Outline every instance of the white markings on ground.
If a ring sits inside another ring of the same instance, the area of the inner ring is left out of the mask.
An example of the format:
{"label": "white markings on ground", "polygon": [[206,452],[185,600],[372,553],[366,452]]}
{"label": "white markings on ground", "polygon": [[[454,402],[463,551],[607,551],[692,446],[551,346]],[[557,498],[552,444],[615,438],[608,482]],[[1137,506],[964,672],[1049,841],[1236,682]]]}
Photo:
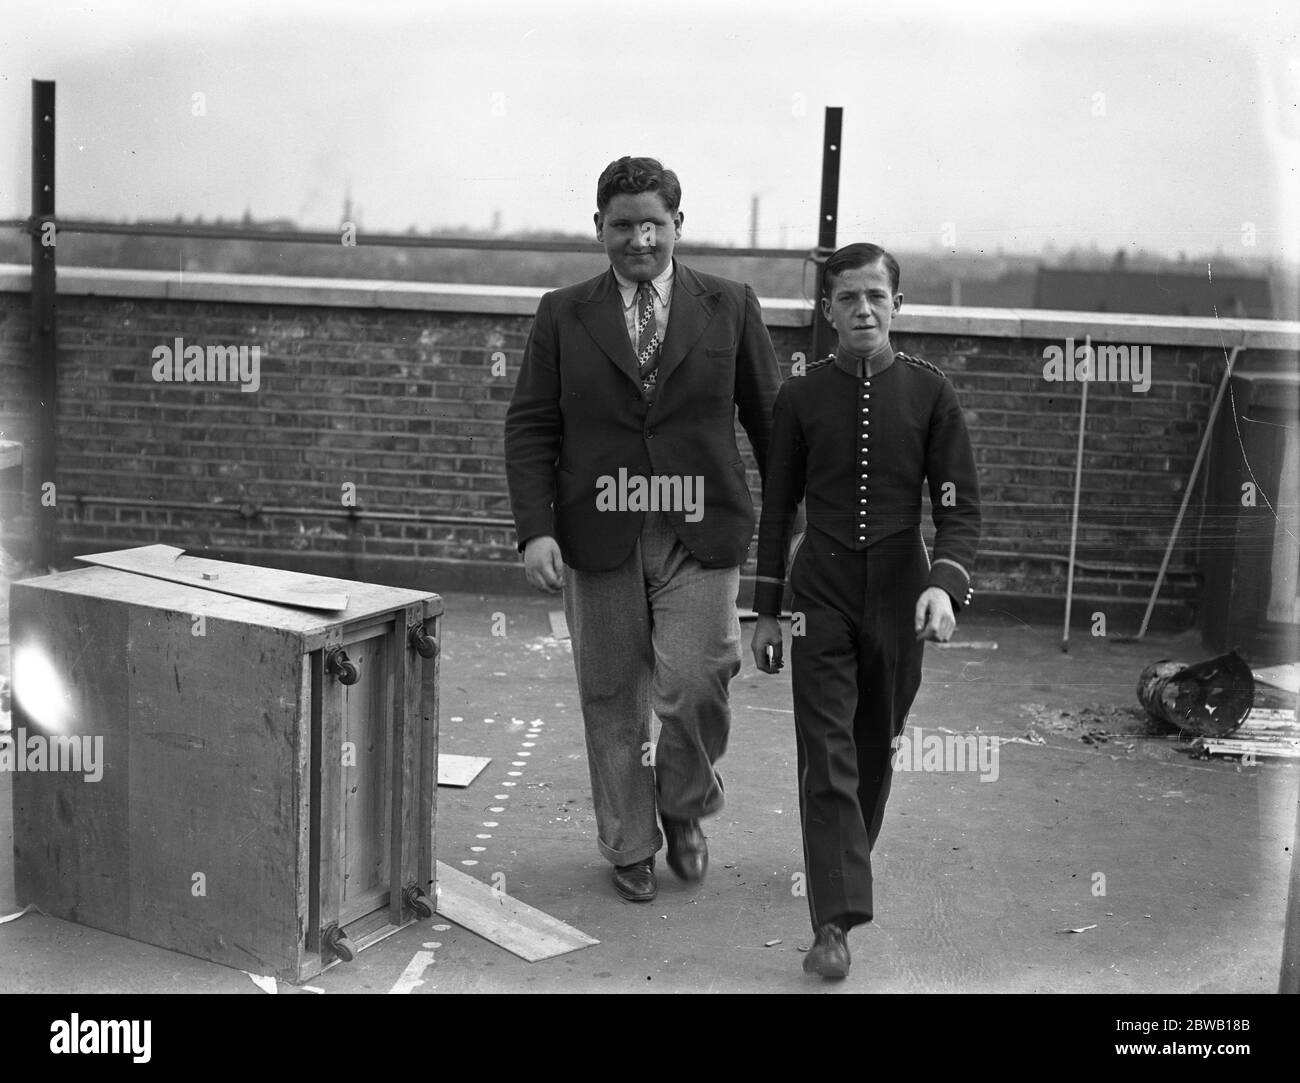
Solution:
{"label": "white markings on ground", "polygon": [[[389,994],[409,994],[417,987],[424,984],[423,974],[433,964],[435,956],[434,950],[422,950],[416,952],[398,980],[389,990]],[[438,942],[429,942],[424,946],[429,949],[436,949],[442,945]]]}
{"label": "white markings on ground", "polygon": [[[536,745],[536,740],[544,723],[540,718],[528,722],[511,716],[509,726],[514,727],[528,726],[528,732],[524,735],[530,739],[522,744],[523,749],[533,749]],[[511,762],[511,767],[524,769],[528,764],[528,757],[533,756],[531,751],[520,751],[516,753],[520,758]],[[471,853],[480,854],[487,852],[487,847],[480,845],[469,845],[468,849]],[[480,863],[475,857],[460,860],[460,865],[472,867]],[[475,839],[485,841],[493,838],[492,833],[475,833]],[[482,826],[486,828],[496,828],[500,826],[500,821],[483,821]],[[522,778],[523,770],[512,770],[507,772],[511,779]],[[492,798],[497,801],[506,801],[511,795],[507,793],[498,793]],[[488,811],[498,814],[506,812],[505,806],[491,806]],[[518,783],[514,781],[504,781],[500,784],[504,787],[514,787]],[[493,718],[484,718],[485,723],[495,722]]]}

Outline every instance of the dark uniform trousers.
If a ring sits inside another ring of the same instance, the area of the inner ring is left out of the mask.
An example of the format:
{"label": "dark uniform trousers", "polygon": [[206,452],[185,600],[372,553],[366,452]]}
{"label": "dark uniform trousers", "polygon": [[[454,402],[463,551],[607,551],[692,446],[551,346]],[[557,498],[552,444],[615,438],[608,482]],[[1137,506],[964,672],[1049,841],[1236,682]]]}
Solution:
{"label": "dark uniform trousers", "polygon": [[892,779],[893,740],[900,735],[921,682],[923,646],[913,633],[915,603],[926,587],[929,565],[919,529],[906,530],[859,552],[850,550],[810,525],[797,551],[790,574],[792,613],[803,616],[803,635],[792,635],[791,648],[800,802],[812,926],[842,920],[850,926],[869,922],[873,915],[871,853],[879,833]]}

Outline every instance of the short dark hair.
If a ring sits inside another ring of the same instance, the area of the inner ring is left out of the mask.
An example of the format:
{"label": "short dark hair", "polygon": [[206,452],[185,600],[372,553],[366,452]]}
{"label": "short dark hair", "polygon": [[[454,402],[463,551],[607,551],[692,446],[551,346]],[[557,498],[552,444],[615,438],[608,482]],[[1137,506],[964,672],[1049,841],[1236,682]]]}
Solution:
{"label": "short dark hair", "polygon": [[658,192],[671,215],[678,212],[681,196],[681,187],[677,175],[653,158],[624,156],[610,163],[601,174],[597,188],[597,210],[603,214],[614,197],[619,194],[639,194],[645,192]]}
{"label": "short dark hair", "polygon": [[883,262],[891,283],[891,293],[898,294],[901,278],[899,264],[893,255],[879,246],[869,243],[854,243],[838,249],[829,257],[824,266],[823,285],[823,298],[829,298],[832,290],[834,279],[839,275],[847,271],[873,265],[878,262]]}

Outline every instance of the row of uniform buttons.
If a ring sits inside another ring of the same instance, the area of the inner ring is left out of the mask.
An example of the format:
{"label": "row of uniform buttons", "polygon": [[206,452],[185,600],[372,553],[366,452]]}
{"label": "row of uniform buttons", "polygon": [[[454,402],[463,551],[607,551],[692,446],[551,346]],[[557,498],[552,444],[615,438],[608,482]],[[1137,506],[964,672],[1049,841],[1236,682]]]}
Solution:
{"label": "row of uniform buttons", "polygon": [[[861,430],[862,444],[861,450],[863,457],[861,461],[862,471],[859,490],[862,495],[867,493],[868,469],[869,462],[868,455],[869,422],[870,379],[865,379],[863,386],[862,405],[861,409],[862,419],[862,426]],[[867,497],[863,495],[860,498],[859,525],[860,532],[859,541],[865,543],[866,539]]]}

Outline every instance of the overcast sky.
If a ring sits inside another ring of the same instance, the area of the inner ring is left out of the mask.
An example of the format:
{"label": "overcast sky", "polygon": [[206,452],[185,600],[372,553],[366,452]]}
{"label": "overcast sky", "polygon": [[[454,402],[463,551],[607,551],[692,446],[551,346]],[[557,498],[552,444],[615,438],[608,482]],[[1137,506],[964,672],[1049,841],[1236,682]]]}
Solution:
{"label": "overcast sky", "polygon": [[607,161],[626,153],[658,156],[683,179],[687,240],[747,244],[751,196],[760,196],[761,244],[803,247],[815,243],[824,106],[844,107],[840,242],[870,238],[894,247],[1037,252],[1047,245],[1133,246],[1169,254],[1281,255],[1299,261],[1300,5],[1259,3],[878,4],[857,0],[655,0],[645,3],[364,0],[73,3],[0,0],[0,217],[28,215],[30,79],[57,80],[58,213],[103,218],[287,216],[308,227],[337,227],[349,183],[363,229],[489,227],[498,211],[503,229],[585,230],[590,226],[596,177]]}

